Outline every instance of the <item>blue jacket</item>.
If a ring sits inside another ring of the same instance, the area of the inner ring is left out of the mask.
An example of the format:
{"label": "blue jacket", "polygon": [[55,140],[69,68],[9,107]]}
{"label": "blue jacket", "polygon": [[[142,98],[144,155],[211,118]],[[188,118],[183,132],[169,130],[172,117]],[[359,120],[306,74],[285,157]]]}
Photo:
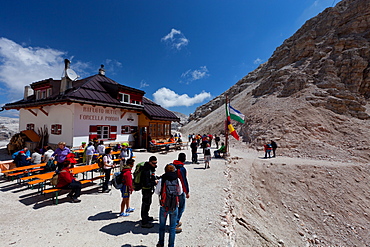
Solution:
{"label": "blue jacket", "polygon": [[176,160],[174,160],[173,163],[175,166],[177,170],[178,177],[180,180],[181,181],[183,190],[185,194],[188,194],[189,192],[189,187],[187,177],[187,172],[183,162]]}

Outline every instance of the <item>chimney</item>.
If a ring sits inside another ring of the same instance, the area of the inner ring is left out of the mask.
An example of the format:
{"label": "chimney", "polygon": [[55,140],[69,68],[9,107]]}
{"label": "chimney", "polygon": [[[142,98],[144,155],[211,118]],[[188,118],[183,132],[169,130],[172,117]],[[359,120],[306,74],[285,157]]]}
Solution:
{"label": "chimney", "polygon": [[25,86],[24,91],[24,100],[27,100],[28,97],[32,95],[33,95],[33,89],[29,86]]}
{"label": "chimney", "polygon": [[64,62],[65,62],[64,75],[61,80],[60,91],[61,94],[64,94],[65,91],[70,88],[71,80],[68,78],[67,73],[67,69],[69,69],[70,61],[67,59],[65,59]]}
{"label": "chimney", "polygon": [[105,76],[105,72],[104,65],[101,65],[101,68],[99,70],[99,75]]}

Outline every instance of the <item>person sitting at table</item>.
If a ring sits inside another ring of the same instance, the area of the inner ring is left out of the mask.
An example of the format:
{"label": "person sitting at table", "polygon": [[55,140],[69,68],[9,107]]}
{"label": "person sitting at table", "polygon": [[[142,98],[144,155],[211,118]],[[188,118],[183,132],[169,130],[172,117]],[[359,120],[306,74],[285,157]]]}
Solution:
{"label": "person sitting at table", "polygon": [[20,151],[24,151],[24,153],[28,159],[29,158],[31,157],[31,154],[27,147],[24,148],[12,154],[12,159],[15,159],[17,155],[18,155]]}
{"label": "person sitting at table", "polygon": [[24,151],[19,151],[17,155],[14,159],[14,163],[15,163],[17,167],[19,167],[31,165],[31,161],[29,160],[32,158],[27,157]]}
{"label": "person sitting at table", "polygon": [[173,136],[171,134],[171,136],[168,141],[169,142],[175,142],[175,140]]}
{"label": "person sitting at table", "polygon": [[56,188],[71,190],[71,192],[66,196],[68,197],[75,203],[82,201],[78,199],[81,193],[81,189],[82,187],[81,182],[74,178],[73,173],[71,173],[70,168],[71,168],[71,164],[69,160],[66,160],[62,162],[63,169],[59,172],[58,177],[58,182]]}
{"label": "person sitting at table", "polygon": [[43,154],[42,162],[43,162],[47,163],[51,157],[54,152],[50,146],[49,145],[46,149],[48,150]]}
{"label": "person sitting at table", "polygon": [[226,147],[224,143],[221,143],[221,146],[218,150],[214,151],[214,154],[215,158],[221,158],[221,153],[226,153]]}
{"label": "person sitting at table", "polygon": [[56,149],[52,155],[52,158],[55,159],[55,157],[56,157],[58,169],[59,171],[62,170],[63,166],[62,164],[66,158],[69,153],[71,153],[70,149],[66,147],[66,143],[64,142],[59,142],[58,144],[58,148]]}
{"label": "person sitting at table", "polygon": [[79,145],[79,149],[80,149],[84,150],[86,147],[86,142],[82,142],[80,146]]}
{"label": "person sitting at table", "polygon": [[105,146],[103,141],[102,139],[99,143],[99,145],[97,147],[97,151],[99,154],[100,155],[104,155],[105,153]]}
{"label": "person sitting at table", "polygon": [[39,164],[41,163],[42,155],[38,152],[40,152],[38,148],[36,148],[35,147],[34,152],[31,157],[31,163],[34,164]]}

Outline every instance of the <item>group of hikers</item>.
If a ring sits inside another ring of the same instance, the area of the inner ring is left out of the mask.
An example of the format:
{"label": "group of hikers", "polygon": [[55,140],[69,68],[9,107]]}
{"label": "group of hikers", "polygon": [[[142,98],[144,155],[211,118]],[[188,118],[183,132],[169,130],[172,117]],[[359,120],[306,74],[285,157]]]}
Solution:
{"label": "group of hikers", "polygon": [[[169,241],[168,246],[174,246],[175,238],[176,233],[182,232],[182,227],[181,217],[184,212],[186,199],[189,198],[189,186],[187,178],[187,172],[184,166],[186,159],[186,153],[179,153],[178,158],[171,163],[166,165],[164,169],[164,173],[161,177],[156,176],[157,160],[157,156],[151,156],[148,161],[137,164],[134,173],[133,169],[135,165],[134,154],[128,143],[122,143],[116,149],[120,150],[118,157],[120,161],[119,165],[114,162],[113,151],[111,147],[106,148],[102,140],[98,143],[90,142],[87,144],[83,142],[79,148],[83,150],[83,163],[90,165],[95,154],[101,155],[103,164],[100,169],[104,174],[104,181],[102,187],[102,192],[106,193],[110,192],[109,186],[112,169],[119,166],[120,170],[117,177],[113,178],[120,182],[121,201],[119,217],[127,217],[136,210],[130,204],[130,195],[135,191],[141,190],[142,197],[141,208],[141,227],[146,228],[152,228],[154,219],[149,213],[152,202],[152,196],[154,193],[158,195],[160,200],[159,221],[159,239],[157,247],[164,246],[164,240],[166,221],[169,215]],[[58,142],[58,148],[54,151],[48,146],[44,146],[41,150],[37,150],[34,154],[30,155],[29,149],[25,148],[13,154],[14,159],[29,160],[33,163],[49,162],[56,163],[56,171],[58,178],[57,188],[71,190],[67,196],[73,202],[80,202],[79,196],[81,195],[81,184],[71,171],[71,169],[77,162],[72,151],[68,148],[64,142]],[[201,148],[204,156],[205,169],[210,168],[212,139],[216,145],[216,149],[214,152],[214,157],[219,158],[227,152],[223,141],[219,147],[220,137],[216,135],[213,136],[209,134],[199,135],[190,134],[189,137],[193,164],[199,164],[198,159],[198,148]],[[277,145],[273,140],[271,143],[264,144],[265,158],[271,157],[271,150],[274,158]]]}

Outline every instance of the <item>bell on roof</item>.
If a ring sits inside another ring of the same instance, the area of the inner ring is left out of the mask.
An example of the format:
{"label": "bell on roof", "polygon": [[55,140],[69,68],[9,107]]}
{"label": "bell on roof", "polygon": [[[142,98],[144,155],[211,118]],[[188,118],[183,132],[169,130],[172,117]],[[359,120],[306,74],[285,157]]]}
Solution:
{"label": "bell on roof", "polygon": [[104,65],[102,64],[100,69],[99,70],[99,75],[105,76],[105,72]]}

